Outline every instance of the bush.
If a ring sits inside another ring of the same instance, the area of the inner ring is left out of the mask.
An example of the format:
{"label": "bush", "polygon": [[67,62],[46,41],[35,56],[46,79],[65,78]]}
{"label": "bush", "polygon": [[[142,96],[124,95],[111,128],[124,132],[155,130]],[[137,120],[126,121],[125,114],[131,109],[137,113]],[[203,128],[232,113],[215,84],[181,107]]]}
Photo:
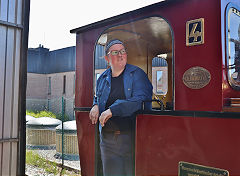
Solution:
{"label": "bush", "polygon": [[56,115],[53,113],[49,111],[39,111],[41,112],[37,111],[31,111],[27,110],[26,113],[26,115],[28,115],[32,116],[36,118],[43,117],[49,117],[56,118]]}
{"label": "bush", "polygon": [[[26,113],[26,115],[28,115],[32,116],[36,118],[43,117],[49,117],[57,119],[62,120],[62,116],[61,114],[57,114],[57,115],[49,111],[39,111],[41,112],[37,111],[33,111],[27,110]],[[64,121],[68,121],[69,119],[70,118],[66,115],[64,115]]]}
{"label": "bush", "polygon": [[[56,118],[62,121],[62,116],[63,115],[60,114],[56,115]],[[69,121],[69,117],[65,114],[64,117],[64,121],[63,119],[64,122]]]}

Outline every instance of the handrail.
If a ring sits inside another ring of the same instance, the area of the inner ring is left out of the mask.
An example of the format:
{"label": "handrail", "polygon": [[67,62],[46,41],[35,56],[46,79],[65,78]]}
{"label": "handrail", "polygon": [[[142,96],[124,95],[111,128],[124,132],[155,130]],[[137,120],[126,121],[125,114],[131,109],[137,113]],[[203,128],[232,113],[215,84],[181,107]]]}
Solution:
{"label": "handrail", "polygon": [[153,100],[144,101],[143,104],[143,110],[145,110],[144,103],[147,102],[157,102],[160,106],[160,110],[162,110],[160,111],[165,110],[164,104],[163,104],[162,100],[158,99],[151,99]]}
{"label": "handrail", "polygon": [[89,112],[91,109],[91,107],[74,107],[74,111],[79,112]]}

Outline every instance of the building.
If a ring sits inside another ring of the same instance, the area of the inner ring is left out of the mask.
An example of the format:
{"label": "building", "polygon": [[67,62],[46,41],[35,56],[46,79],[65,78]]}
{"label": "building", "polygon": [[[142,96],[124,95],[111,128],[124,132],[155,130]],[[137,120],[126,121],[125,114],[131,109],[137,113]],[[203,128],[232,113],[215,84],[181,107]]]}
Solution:
{"label": "building", "polygon": [[43,110],[47,110],[55,113],[56,114],[62,114],[63,110],[70,119],[74,119],[74,111],[75,83],[75,55],[76,57],[75,47],[69,47],[57,50],[51,51],[41,45],[37,48],[28,48],[27,80],[26,103],[26,110],[36,110],[38,111]]}

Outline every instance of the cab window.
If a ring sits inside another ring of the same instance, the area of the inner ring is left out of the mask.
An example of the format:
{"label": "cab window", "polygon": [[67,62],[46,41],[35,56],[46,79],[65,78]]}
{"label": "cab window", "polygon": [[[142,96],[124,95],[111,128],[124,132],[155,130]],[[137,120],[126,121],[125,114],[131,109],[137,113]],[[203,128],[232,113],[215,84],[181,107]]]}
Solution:
{"label": "cab window", "polygon": [[228,75],[228,80],[230,85],[235,89],[240,90],[240,11],[234,8],[230,8],[228,12],[227,37],[228,50],[227,53],[228,57],[227,61]]}
{"label": "cab window", "polygon": [[152,75],[153,93],[156,95],[166,95],[168,91],[168,65],[165,59],[167,55],[165,54],[161,55],[157,55],[159,56],[153,58],[152,63]]}

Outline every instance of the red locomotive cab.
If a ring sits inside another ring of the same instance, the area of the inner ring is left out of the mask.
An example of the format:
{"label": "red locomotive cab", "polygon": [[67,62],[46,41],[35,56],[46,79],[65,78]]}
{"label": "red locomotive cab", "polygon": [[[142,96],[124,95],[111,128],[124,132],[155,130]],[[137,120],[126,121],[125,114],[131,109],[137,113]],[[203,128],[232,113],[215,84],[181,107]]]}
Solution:
{"label": "red locomotive cab", "polygon": [[137,114],[136,123],[135,150],[135,175],[180,175],[197,174],[240,175],[240,137],[239,133],[240,113],[240,2],[236,0],[192,0],[174,1],[168,0],[155,4],[70,31],[77,34],[76,71],[76,100],[75,105],[78,135],[79,151],[82,175],[101,175],[101,167],[98,136],[98,127],[91,124],[88,115],[92,105],[96,81],[99,76],[108,66],[104,58],[104,48],[107,42],[112,39],[119,39],[123,41],[127,51],[129,64],[136,65],[144,70],[153,86],[153,99],[151,111],[143,110]]}

